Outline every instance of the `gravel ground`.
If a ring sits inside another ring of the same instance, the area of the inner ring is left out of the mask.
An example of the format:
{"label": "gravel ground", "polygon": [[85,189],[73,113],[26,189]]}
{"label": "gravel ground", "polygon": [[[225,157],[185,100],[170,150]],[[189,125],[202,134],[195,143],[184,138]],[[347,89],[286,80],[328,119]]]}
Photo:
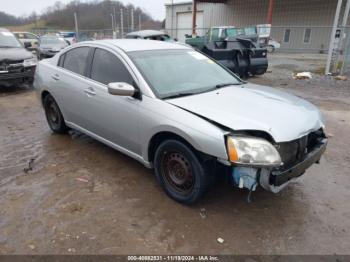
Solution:
{"label": "gravel ground", "polygon": [[[350,162],[349,152],[350,144],[350,81],[336,81],[331,78],[317,75],[311,80],[292,80],[292,72],[308,70],[317,71],[323,64],[324,56],[284,56],[275,54],[271,58],[269,73],[249,80],[256,83],[274,86],[308,99],[320,107],[328,120],[327,131],[330,135],[330,143],[320,165],[313,165],[300,180],[292,184],[284,191],[276,195],[260,190],[252,194],[253,202],[249,205],[245,200],[248,193],[234,188],[221,181],[211,189],[201,202],[192,207],[183,206],[166,197],[156,182],[152,172],[133,160],[84,135],[74,132],[69,135],[53,135],[48,129],[42,109],[33,90],[29,88],[0,88],[0,254],[225,254],[350,254],[350,182],[349,178]],[[223,243],[217,242],[218,237],[224,239]]]}

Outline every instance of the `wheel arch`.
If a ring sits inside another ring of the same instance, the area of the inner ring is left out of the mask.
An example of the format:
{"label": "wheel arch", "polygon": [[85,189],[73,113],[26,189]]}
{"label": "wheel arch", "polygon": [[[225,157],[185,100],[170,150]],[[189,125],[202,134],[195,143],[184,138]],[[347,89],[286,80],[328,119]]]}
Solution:
{"label": "wheel arch", "polygon": [[149,162],[153,163],[156,151],[160,144],[167,140],[175,140],[183,143],[187,146],[199,157],[203,159],[211,158],[212,157],[202,152],[198,149],[198,145],[195,145],[183,136],[171,131],[160,131],[152,136],[152,137],[149,141],[147,151],[147,158]]}
{"label": "wheel arch", "polygon": [[41,98],[41,103],[43,104],[45,98],[49,95],[51,95],[52,97],[52,95],[49,91],[45,90],[44,89],[41,93],[40,100]]}

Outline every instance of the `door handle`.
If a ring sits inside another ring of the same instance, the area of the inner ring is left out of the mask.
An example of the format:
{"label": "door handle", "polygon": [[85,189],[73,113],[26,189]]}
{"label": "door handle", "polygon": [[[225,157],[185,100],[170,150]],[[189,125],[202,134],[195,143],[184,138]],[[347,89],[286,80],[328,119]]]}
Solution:
{"label": "door handle", "polygon": [[83,91],[90,97],[93,96],[97,95],[96,94],[93,88],[91,87],[88,88]]}
{"label": "door handle", "polygon": [[53,79],[57,81],[60,79],[59,75],[57,74],[55,74],[51,76],[52,78]]}

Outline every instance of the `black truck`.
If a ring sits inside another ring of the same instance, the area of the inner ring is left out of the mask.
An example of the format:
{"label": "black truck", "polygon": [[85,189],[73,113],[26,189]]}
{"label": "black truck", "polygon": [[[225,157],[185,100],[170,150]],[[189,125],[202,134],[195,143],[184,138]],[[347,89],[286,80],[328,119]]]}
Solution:
{"label": "black truck", "polygon": [[23,45],[11,32],[6,29],[0,28],[0,86],[10,86],[15,84],[24,83],[32,84],[37,61],[36,56],[32,53],[25,49],[30,47],[30,43],[26,43]]}
{"label": "black truck", "polygon": [[243,28],[238,28],[227,26],[220,27],[212,27],[205,37],[193,37],[187,34],[186,44],[190,45],[196,49],[204,53],[219,62],[238,75],[244,77],[255,75],[261,75],[265,73],[268,67],[267,50],[266,48],[262,47],[258,44],[259,35],[246,35]]}

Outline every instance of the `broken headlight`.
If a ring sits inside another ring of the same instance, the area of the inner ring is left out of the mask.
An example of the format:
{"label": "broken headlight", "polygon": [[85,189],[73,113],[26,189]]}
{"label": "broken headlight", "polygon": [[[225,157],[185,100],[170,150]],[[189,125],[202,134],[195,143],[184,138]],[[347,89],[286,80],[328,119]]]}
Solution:
{"label": "broken headlight", "polygon": [[231,136],[227,138],[227,149],[229,157],[230,162],[238,164],[246,165],[267,166],[279,166],[282,164],[280,155],[274,146],[266,140],[258,138],[246,137],[239,137]]}

